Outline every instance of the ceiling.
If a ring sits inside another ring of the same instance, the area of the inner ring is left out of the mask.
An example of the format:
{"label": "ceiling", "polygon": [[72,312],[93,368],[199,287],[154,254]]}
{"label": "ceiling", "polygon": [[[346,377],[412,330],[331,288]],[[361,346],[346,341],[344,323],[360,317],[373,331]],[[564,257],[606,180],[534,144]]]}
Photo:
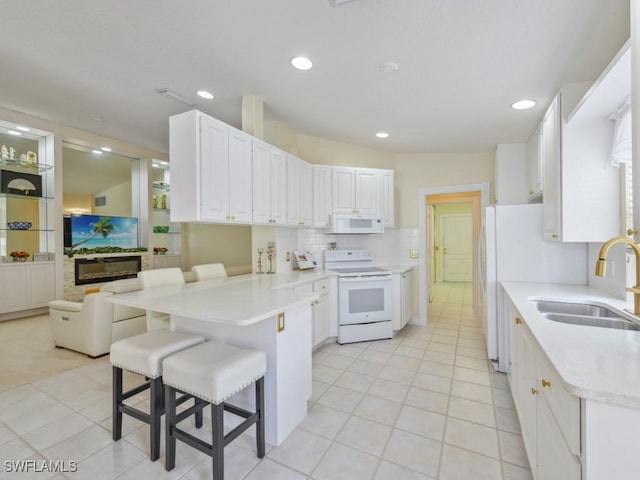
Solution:
{"label": "ceiling", "polygon": [[[333,8],[328,0],[136,0],[25,0],[2,3],[0,55],[0,106],[161,151],[168,151],[168,116],[194,108],[154,91],[169,88],[211,115],[240,128],[242,96],[251,95],[263,99],[265,120],[281,121],[299,133],[396,152],[478,152],[494,150],[496,143],[526,142],[556,91],[565,83],[595,79],[629,36],[629,0],[356,0]],[[315,68],[306,72],[295,71],[287,61],[300,53],[312,59]],[[537,106],[527,111],[512,111],[510,104],[523,97],[537,100]],[[379,65],[390,60],[400,66],[396,73],[382,73]],[[201,99],[194,93],[201,88],[216,93],[213,102]],[[387,140],[376,139],[375,133],[382,130],[391,133]]]}

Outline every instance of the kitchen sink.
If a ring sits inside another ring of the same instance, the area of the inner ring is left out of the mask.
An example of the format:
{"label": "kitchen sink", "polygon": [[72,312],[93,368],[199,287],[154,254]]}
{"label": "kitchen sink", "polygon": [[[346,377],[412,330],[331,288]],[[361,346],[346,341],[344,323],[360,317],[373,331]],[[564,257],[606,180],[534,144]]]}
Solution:
{"label": "kitchen sink", "polygon": [[622,314],[604,306],[585,303],[550,301],[533,301],[534,306],[541,312],[543,316],[549,320],[562,323],[577,325],[640,331],[640,325],[634,322],[629,320]]}
{"label": "kitchen sink", "polygon": [[632,322],[621,317],[608,317],[588,316],[557,313],[543,313],[544,318],[557,322],[577,325],[610,328],[616,329],[640,331],[640,326]]}
{"label": "kitchen sink", "polygon": [[623,316],[617,312],[603,306],[584,303],[574,303],[554,301],[533,301],[534,306],[542,313],[551,313],[577,315],[581,316],[598,317],[623,318]]}

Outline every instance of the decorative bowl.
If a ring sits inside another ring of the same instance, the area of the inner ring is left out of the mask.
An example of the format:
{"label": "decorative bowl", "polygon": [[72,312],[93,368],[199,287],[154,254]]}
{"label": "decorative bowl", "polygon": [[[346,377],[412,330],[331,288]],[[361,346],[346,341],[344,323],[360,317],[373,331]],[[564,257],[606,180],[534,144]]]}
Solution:
{"label": "decorative bowl", "polygon": [[153,226],[153,232],[156,233],[168,233],[170,227],[168,226]]}
{"label": "decorative bowl", "polygon": [[27,230],[31,228],[32,224],[32,222],[8,222],[7,225],[10,230]]}

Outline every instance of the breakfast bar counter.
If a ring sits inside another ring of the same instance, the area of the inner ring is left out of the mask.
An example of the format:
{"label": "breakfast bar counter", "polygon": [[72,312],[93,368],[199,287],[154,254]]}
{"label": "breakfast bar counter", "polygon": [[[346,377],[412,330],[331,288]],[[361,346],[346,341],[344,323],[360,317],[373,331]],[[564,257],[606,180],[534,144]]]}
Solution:
{"label": "breakfast bar counter", "polygon": [[[290,288],[278,288],[299,282],[303,274],[293,273],[278,275],[248,275],[221,278],[111,296],[109,302],[171,314],[170,328],[175,331],[194,333],[239,347],[261,350],[267,354],[267,372],[265,376],[265,399],[266,441],[273,445],[279,445],[307,414],[307,402],[311,395],[312,355],[312,318],[311,303],[318,298],[318,294],[296,291]],[[232,397],[230,403],[249,409],[254,409],[253,386]]]}

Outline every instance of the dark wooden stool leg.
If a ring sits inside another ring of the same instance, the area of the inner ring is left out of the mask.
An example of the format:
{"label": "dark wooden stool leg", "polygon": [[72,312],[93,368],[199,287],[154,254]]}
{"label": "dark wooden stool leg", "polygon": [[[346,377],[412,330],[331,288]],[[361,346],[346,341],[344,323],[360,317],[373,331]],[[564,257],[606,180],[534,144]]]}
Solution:
{"label": "dark wooden stool leg", "polygon": [[121,438],[122,428],[122,412],[120,408],[122,404],[123,390],[123,374],[122,369],[114,366],[112,370],[112,437],[115,442]]}
{"label": "dark wooden stool leg", "polygon": [[161,376],[150,380],[150,431],[150,459],[153,461],[158,460],[160,453],[161,416],[163,412],[163,389]]}
{"label": "dark wooden stool leg", "polygon": [[[195,414],[195,424],[196,428],[201,428],[203,425],[203,411],[204,407],[202,407],[197,410]],[[199,403],[199,399],[198,399],[194,397],[194,405],[196,405]]]}
{"label": "dark wooden stool leg", "polygon": [[175,466],[176,448],[176,439],[174,434],[176,410],[176,390],[169,386],[165,386],[165,399],[166,403],[165,420],[165,448],[166,452],[165,461],[165,469],[168,471],[172,470]]}
{"label": "dark wooden stool leg", "polygon": [[255,386],[256,402],[256,411],[258,414],[258,419],[256,425],[256,435],[257,455],[259,458],[263,458],[265,454],[265,435],[264,412],[264,377],[257,380]]}
{"label": "dark wooden stool leg", "polygon": [[223,419],[224,409],[224,402],[217,405],[211,403],[212,417],[212,451],[213,473],[213,480],[224,480],[224,423]]}

